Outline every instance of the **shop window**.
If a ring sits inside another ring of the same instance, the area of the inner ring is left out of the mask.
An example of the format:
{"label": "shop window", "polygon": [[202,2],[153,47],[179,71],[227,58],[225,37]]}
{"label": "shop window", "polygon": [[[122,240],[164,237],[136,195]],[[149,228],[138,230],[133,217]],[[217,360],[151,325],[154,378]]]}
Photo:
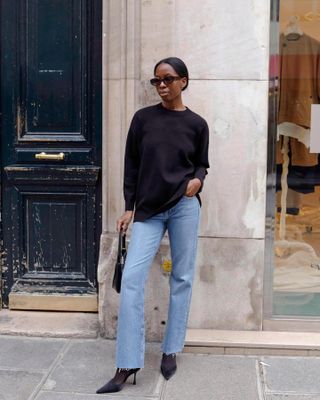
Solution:
{"label": "shop window", "polygon": [[277,40],[278,54],[271,57],[270,67],[271,79],[275,89],[273,143],[268,149],[273,152],[273,203],[273,250],[270,262],[273,266],[272,271],[272,315],[280,316],[320,317],[320,145],[320,0],[279,0],[279,20],[277,26]]}

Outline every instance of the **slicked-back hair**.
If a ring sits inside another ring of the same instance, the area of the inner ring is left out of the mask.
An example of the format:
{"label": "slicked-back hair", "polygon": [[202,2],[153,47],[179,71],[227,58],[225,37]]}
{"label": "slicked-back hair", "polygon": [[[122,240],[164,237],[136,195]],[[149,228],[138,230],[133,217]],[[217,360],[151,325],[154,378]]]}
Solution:
{"label": "slicked-back hair", "polygon": [[185,87],[181,90],[185,90],[188,86],[189,82],[189,75],[188,70],[186,65],[180,58],[174,57],[170,57],[163,59],[158,62],[157,63],[154,68],[154,75],[156,74],[156,70],[160,64],[169,64],[175,71],[177,73],[179,77],[183,78],[187,78],[187,83]]}

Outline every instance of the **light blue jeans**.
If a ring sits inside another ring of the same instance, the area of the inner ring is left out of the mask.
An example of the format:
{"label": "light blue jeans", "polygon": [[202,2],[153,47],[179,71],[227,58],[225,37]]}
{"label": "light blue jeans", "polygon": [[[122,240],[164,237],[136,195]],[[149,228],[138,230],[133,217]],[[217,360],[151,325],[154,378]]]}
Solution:
{"label": "light blue jeans", "polygon": [[144,289],[150,267],[166,230],[169,236],[172,262],[172,271],[170,277],[170,299],[165,336],[162,345],[162,352],[168,354],[179,352],[183,349],[189,312],[194,273],[200,212],[200,207],[197,198],[183,196],[177,204],[167,211],[158,214],[142,222],[137,222],[133,224],[132,232],[122,280],[118,321],[116,348],[116,368],[144,368],[145,343],[144,314]]}

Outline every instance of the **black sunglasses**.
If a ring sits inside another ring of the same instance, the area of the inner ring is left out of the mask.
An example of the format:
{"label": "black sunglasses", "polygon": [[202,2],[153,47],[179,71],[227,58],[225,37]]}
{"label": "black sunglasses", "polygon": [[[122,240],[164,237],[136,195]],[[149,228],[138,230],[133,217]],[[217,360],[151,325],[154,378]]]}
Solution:
{"label": "black sunglasses", "polygon": [[150,81],[151,85],[156,86],[161,86],[159,85],[163,82],[166,85],[172,84],[174,81],[179,80],[182,78],[178,76],[168,76],[162,79],[158,78],[154,78],[150,79]]}

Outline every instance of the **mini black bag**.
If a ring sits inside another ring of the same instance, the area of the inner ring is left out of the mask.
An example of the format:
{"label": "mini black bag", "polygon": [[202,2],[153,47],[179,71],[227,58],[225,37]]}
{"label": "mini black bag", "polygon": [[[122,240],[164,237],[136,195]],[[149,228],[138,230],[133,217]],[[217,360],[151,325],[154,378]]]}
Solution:
{"label": "mini black bag", "polygon": [[126,234],[122,231],[119,232],[118,247],[117,260],[115,266],[114,275],[113,279],[112,286],[116,291],[118,293],[120,293],[121,289],[121,283],[124,266],[127,253],[126,244]]}

